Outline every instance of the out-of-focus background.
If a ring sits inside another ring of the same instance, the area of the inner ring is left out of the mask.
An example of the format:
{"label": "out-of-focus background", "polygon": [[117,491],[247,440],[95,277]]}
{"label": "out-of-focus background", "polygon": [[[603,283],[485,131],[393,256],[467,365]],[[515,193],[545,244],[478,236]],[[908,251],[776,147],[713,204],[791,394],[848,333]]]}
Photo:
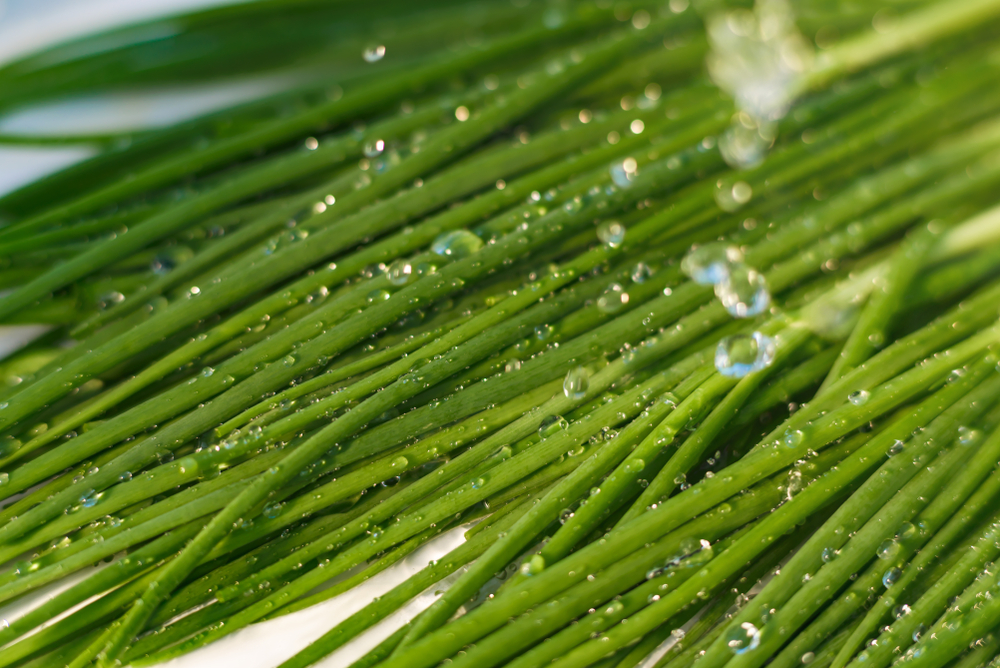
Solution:
{"label": "out-of-focus background", "polygon": [[[96,134],[166,125],[292,85],[285,74],[269,74],[261,76],[245,76],[188,87],[158,87],[99,95],[83,95],[0,113],[0,135]],[[273,668],[351,614],[462,542],[462,527],[440,537],[381,574],[350,592],[309,609],[253,626],[168,664],[172,668]],[[197,8],[249,1],[245,0],[21,0],[0,0],[0,65],[49,45],[104,29]],[[90,155],[97,149],[85,147],[25,146],[0,143],[0,195]],[[408,606],[320,663],[323,668],[343,667],[352,663],[435,598],[434,592],[448,583],[440,583]],[[0,359],[46,330],[43,326],[0,327]],[[0,608],[0,625],[78,581],[73,577],[24,600]],[[80,580],[91,573],[80,572]]]}

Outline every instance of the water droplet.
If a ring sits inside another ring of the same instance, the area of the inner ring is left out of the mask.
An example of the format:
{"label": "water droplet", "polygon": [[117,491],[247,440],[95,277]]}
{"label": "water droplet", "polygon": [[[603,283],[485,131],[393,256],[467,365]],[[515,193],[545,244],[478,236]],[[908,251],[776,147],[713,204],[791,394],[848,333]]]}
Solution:
{"label": "water droplet", "polygon": [[525,575],[530,576],[536,575],[542,572],[545,567],[545,560],[541,555],[535,554],[524,562],[521,567],[520,572]]}
{"label": "water droplet", "polygon": [[905,443],[900,440],[896,440],[890,447],[887,452],[888,456],[893,456],[902,452],[905,448]]}
{"label": "water droplet", "polygon": [[483,245],[483,241],[473,233],[466,230],[456,230],[444,233],[436,238],[430,248],[436,255],[460,258],[466,257],[480,250]]}
{"label": "water droplet", "polygon": [[911,638],[914,643],[918,642],[923,635],[926,631],[926,626],[922,623],[920,623],[913,632]]}
{"label": "water droplet", "polygon": [[828,563],[836,559],[839,555],[839,551],[831,547],[827,547],[823,549],[821,554],[821,558],[824,563]]}
{"label": "water droplet", "polygon": [[395,286],[404,286],[412,280],[415,276],[415,271],[413,266],[408,260],[402,259],[397,259],[387,268],[386,275],[390,283]]}
{"label": "water droplet", "polygon": [[717,181],[717,186],[715,192],[715,199],[720,208],[724,211],[729,212],[735,212],[751,200],[753,192],[752,187],[744,181],[739,181],[732,183],[724,179]]}
{"label": "water droplet", "polygon": [[958,439],[960,444],[966,446],[974,445],[979,441],[982,434],[980,430],[975,429],[965,426],[960,426],[958,429]]}
{"label": "water droplet", "polygon": [[815,658],[815,654],[812,652],[807,652],[802,655],[800,660],[802,664],[806,665],[811,663]]}
{"label": "water droplet", "polygon": [[547,438],[568,427],[568,421],[560,415],[550,415],[543,419],[539,428],[538,433],[541,438]]}
{"label": "water droplet", "polygon": [[617,312],[629,302],[629,296],[625,289],[621,284],[614,282],[609,285],[603,292],[597,301],[597,306],[600,311],[607,314],[612,314]]}
{"label": "water droplet", "polygon": [[363,153],[365,157],[372,158],[376,157],[384,151],[385,147],[385,142],[381,139],[377,139],[365,143],[363,147]]}
{"label": "water droplet", "polygon": [[720,153],[727,164],[736,169],[747,169],[759,165],[763,160],[776,137],[776,123],[754,119],[749,113],[741,112],[734,117],[734,121],[719,139],[718,145]]}
{"label": "water droplet", "polygon": [[726,309],[733,317],[740,318],[752,317],[764,312],[770,306],[771,298],[764,276],[755,270],[739,263],[731,267],[726,277],[720,282],[715,285],[715,294]]}
{"label": "water droplet", "polygon": [[892,539],[884,540],[877,549],[876,554],[879,559],[886,560],[894,559],[899,553],[901,546],[899,543]]}
{"label": "water droplet", "polygon": [[266,504],[261,513],[268,519],[275,519],[281,514],[284,504],[280,502],[275,502]]}
{"label": "water droplet", "polygon": [[786,430],[782,440],[787,447],[798,447],[803,442],[805,434],[800,430]]}
{"label": "water droplet", "polygon": [[892,567],[885,572],[882,578],[882,585],[888,588],[900,578],[902,573],[898,567]]}
{"label": "water droplet", "polygon": [[632,281],[638,284],[644,284],[647,280],[653,276],[654,272],[650,266],[643,262],[638,262],[632,270],[631,277]]}
{"label": "water droplet", "polygon": [[0,472],[0,486],[3,486],[9,483],[9,474],[5,472]]}
{"label": "water droplet", "polygon": [[611,178],[615,185],[621,188],[627,188],[631,186],[637,175],[637,163],[635,159],[630,157],[625,159],[621,162],[612,164],[609,170]]}
{"label": "water droplet", "polygon": [[742,262],[743,256],[741,251],[735,246],[722,242],[716,242],[695,247],[684,256],[681,265],[682,271],[698,284],[707,285],[713,285],[721,283],[729,274],[731,267]]}
{"label": "water droplet", "polygon": [[760,632],[756,626],[748,622],[744,622],[731,630],[726,634],[727,645],[733,653],[739,655],[756,649],[760,643]]}
{"label": "water droplet", "polygon": [[391,298],[392,294],[388,290],[382,289],[376,289],[369,292],[366,298],[368,304],[372,304],[386,301]]}
{"label": "water droplet", "polygon": [[383,45],[372,45],[365,48],[362,54],[364,60],[369,63],[373,63],[379,61],[384,57],[387,48]]}
{"label": "water droplet", "polygon": [[505,365],[505,372],[512,372],[520,370],[521,366],[521,361],[515,358],[508,361]]}
{"label": "water droplet", "polygon": [[606,221],[597,228],[597,235],[600,241],[605,245],[611,248],[618,248],[622,244],[626,234],[626,227],[617,221]]}
{"label": "water droplet", "polygon": [[752,372],[761,370],[769,366],[773,363],[776,351],[774,341],[769,337],[759,332],[755,332],[751,335],[739,334],[724,338],[718,345],[715,358],[715,365],[720,374],[730,377],[741,378]]}
{"label": "water droplet", "polygon": [[583,366],[577,366],[569,371],[564,378],[563,387],[564,395],[568,398],[575,400],[579,400],[585,397],[589,387],[590,374]]}
{"label": "water droplet", "polygon": [[850,403],[856,406],[861,406],[867,403],[871,395],[866,390],[857,390],[849,395],[848,399]]}

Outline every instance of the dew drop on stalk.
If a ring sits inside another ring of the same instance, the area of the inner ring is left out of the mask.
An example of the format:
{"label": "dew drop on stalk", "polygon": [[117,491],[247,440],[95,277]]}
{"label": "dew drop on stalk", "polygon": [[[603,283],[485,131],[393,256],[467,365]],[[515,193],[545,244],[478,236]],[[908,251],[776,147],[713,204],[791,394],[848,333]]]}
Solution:
{"label": "dew drop on stalk", "polygon": [[602,244],[612,249],[620,247],[624,240],[626,233],[626,227],[617,221],[606,221],[597,228],[597,235]]}
{"label": "dew drop on stalk", "polygon": [[564,395],[568,398],[575,400],[582,399],[586,394],[589,388],[589,372],[583,366],[577,366],[569,371],[564,378],[563,387]]}
{"label": "dew drop on stalk", "polygon": [[839,551],[831,547],[827,547],[822,550],[821,559],[824,563],[828,563],[836,559],[839,555]]}
{"label": "dew drop on stalk", "polygon": [[377,289],[372,291],[368,294],[366,299],[369,304],[372,304],[385,301],[391,298],[391,293],[384,289]]}
{"label": "dew drop on stalk", "polygon": [[753,650],[759,646],[760,642],[760,631],[753,623],[745,622],[729,631],[726,635],[726,644],[734,654],[740,655]]}
{"label": "dew drop on stalk", "polygon": [[741,378],[752,372],[761,370],[771,365],[774,360],[776,349],[773,339],[759,332],[755,332],[751,335],[739,334],[728,337],[719,342],[715,357],[715,366],[721,375],[736,378]]}
{"label": "dew drop on stalk", "polygon": [[681,263],[681,270],[696,283],[704,285],[715,285],[726,279],[732,267],[742,262],[743,258],[742,252],[735,246],[724,242],[714,242],[695,247],[686,254]]}
{"label": "dew drop on stalk", "polygon": [[560,431],[568,427],[569,423],[566,419],[559,415],[550,415],[543,419],[539,428],[538,433],[541,438],[547,438],[556,434]]}
{"label": "dew drop on stalk", "polygon": [[597,301],[597,306],[600,311],[607,314],[612,314],[617,312],[629,302],[629,295],[619,283],[615,282],[609,285],[603,292]]}
{"label": "dew drop on stalk", "polygon": [[545,567],[545,560],[541,555],[535,554],[524,562],[521,567],[520,572],[525,575],[530,576],[536,575],[542,572]]}
{"label": "dew drop on stalk", "polygon": [[521,366],[521,360],[514,358],[510,360],[505,364],[504,371],[508,373],[520,370]]}
{"label": "dew drop on stalk", "polygon": [[804,666],[813,662],[815,658],[815,654],[812,652],[806,652],[800,657],[800,661]]}
{"label": "dew drop on stalk", "polygon": [[888,588],[897,581],[901,576],[901,570],[897,567],[892,567],[885,572],[882,578],[882,585]]}
{"label": "dew drop on stalk", "polygon": [[888,456],[893,456],[902,452],[905,448],[905,443],[900,440],[896,440],[890,447],[887,452]]}
{"label": "dew drop on stalk", "polygon": [[614,184],[620,188],[627,188],[631,186],[637,175],[638,171],[637,161],[633,158],[629,157],[620,162],[613,163],[609,169],[609,173]]}
{"label": "dew drop on stalk", "polygon": [[803,442],[805,434],[800,430],[791,430],[786,430],[786,431],[783,437],[783,442],[786,446],[791,448],[798,447]]}
{"label": "dew drop on stalk", "polygon": [[653,276],[654,272],[650,266],[643,262],[638,262],[632,270],[631,276],[632,281],[638,284],[643,284]]}
{"label": "dew drop on stalk", "polygon": [[408,260],[402,259],[398,259],[389,265],[386,271],[387,278],[391,284],[398,287],[405,286],[411,279],[415,277],[415,271],[413,266]]}
{"label": "dew drop on stalk", "polygon": [[483,241],[473,233],[466,230],[455,230],[441,234],[432,242],[431,251],[440,256],[452,257],[457,259],[465,257],[479,251],[483,245]]}
{"label": "dew drop on stalk", "polygon": [[379,44],[381,45],[370,45],[364,49],[362,55],[364,60],[369,63],[379,62],[385,56],[386,50],[386,46]]}
{"label": "dew drop on stalk", "polygon": [[365,157],[372,158],[376,157],[384,151],[385,147],[385,142],[381,139],[375,139],[364,144],[363,149],[363,153]]}
{"label": "dew drop on stalk", "polygon": [[720,282],[715,284],[715,293],[724,307],[733,317],[742,318],[752,317],[762,313],[770,306],[771,298],[764,276],[753,269],[742,264],[738,264],[731,267],[726,277]]}
{"label": "dew drop on stalk", "polygon": [[884,560],[890,560],[895,558],[899,554],[901,547],[899,543],[892,539],[887,539],[881,543],[876,552],[877,558]]}
{"label": "dew drop on stalk", "polygon": [[751,200],[753,193],[752,187],[744,181],[737,181],[733,183],[725,179],[722,179],[717,182],[714,194],[716,202],[723,211],[730,212],[735,212]]}
{"label": "dew drop on stalk", "polygon": [[852,405],[859,406],[866,404],[870,397],[870,394],[864,390],[859,390],[851,393],[847,398]]}
{"label": "dew drop on stalk", "polygon": [[3,486],[9,483],[9,474],[5,472],[0,472],[0,486]]}

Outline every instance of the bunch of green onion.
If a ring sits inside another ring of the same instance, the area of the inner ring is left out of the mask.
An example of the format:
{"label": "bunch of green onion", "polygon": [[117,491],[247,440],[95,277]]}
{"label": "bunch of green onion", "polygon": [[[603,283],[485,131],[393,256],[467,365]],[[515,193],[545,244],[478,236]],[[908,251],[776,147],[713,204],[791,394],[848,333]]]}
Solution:
{"label": "bunch of green onion", "polygon": [[1000,0],[690,2],[682,0],[457,1],[367,3],[263,0],[132,26],[55,47],[0,67],[0,110],[87,92],[271,71],[298,82],[282,92],[158,130],[130,134],[0,137],[0,143],[95,145],[96,156],[0,197],[0,324],[49,324],[48,332],[0,363],[0,604],[61,584],[58,592],[0,625],[0,668],[152,666],[256,624],[345,594],[449,530],[465,531],[461,543],[287,659],[280,668],[313,666],[430,590],[438,597],[352,667],[681,668],[984,666],[1000,656],[1000,313]]}

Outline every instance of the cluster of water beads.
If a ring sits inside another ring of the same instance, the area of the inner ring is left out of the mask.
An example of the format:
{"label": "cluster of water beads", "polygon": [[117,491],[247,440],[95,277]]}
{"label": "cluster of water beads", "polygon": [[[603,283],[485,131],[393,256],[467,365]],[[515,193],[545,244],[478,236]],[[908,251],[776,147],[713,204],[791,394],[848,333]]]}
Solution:
{"label": "cluster of water beads", "polygon": [[770,306],[771,296],[764,276],[752,268],[743,263],[743,253],[735,246],[722,242],[715,242],[695,247],[684,256],[680,267],[694,282],[704,285],[713,285],[717,297],[731,315],[738,318],[748,318],[761,314]]}
{"label": "cluster of water beads", "polygon": [[[727,164],[734,169],[749,169],[760,164],[775,141],[777,132],[777,124],[772,121],[755,118],[744,110],[734,115],[733,122],[719,138],[718,145],[720,153]],[[724,210],[730,210],[723,206]]]}
{"label": "cluster of water beads", "polygon": [[776,350],[776,344],[772,338],[758,331],[751,334],[738,334],[724,338],[719,342],[715,357],[715,366],[719,373],[725,376],[735,378],[742,378],[750,373],[762,370],[770,366],[774,361]]}

